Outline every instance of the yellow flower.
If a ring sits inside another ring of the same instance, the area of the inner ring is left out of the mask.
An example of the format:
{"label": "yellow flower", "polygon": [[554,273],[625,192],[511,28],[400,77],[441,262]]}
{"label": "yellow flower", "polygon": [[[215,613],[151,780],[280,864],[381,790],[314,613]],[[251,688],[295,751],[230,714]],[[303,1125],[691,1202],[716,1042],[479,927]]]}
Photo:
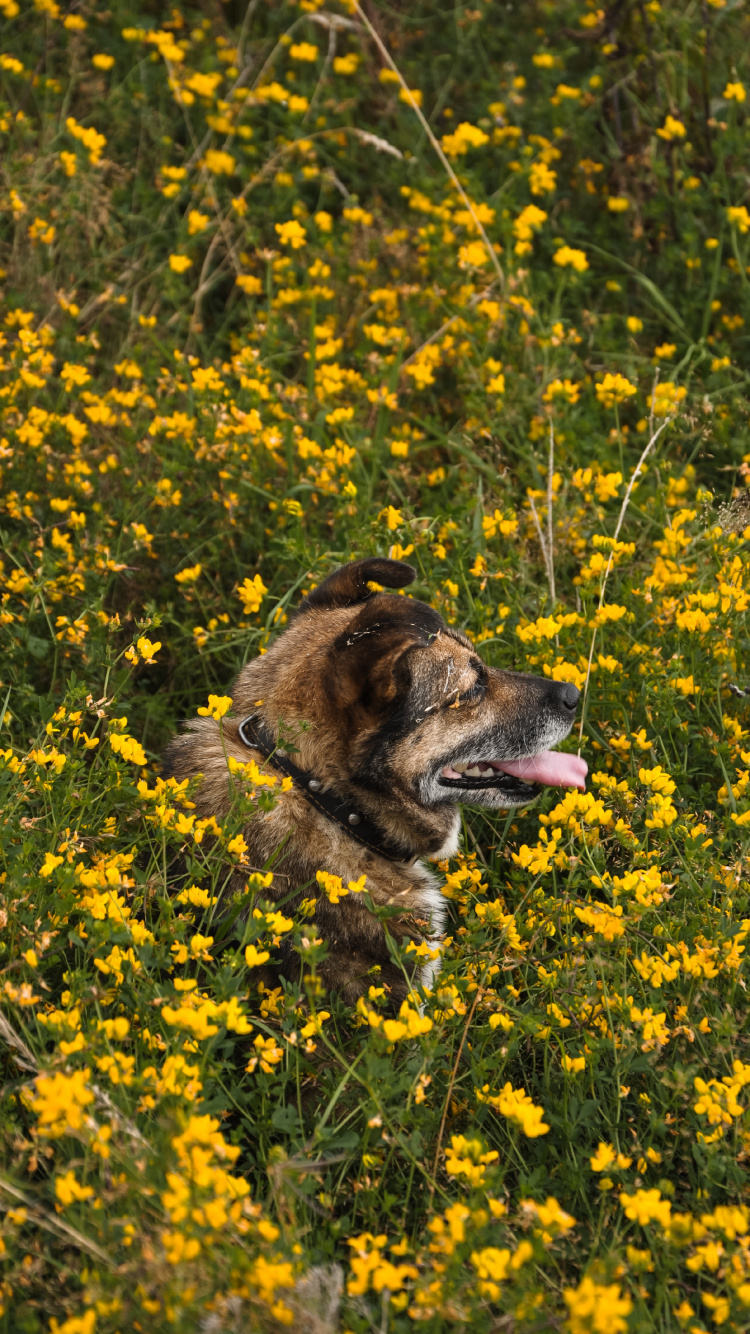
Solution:
{"label": "yellow flower", "polygon": [[148,664],[153,664],[155,660],[154,656],[162,647],[161,642],[152,642],[144,637],[140,637],[135,645],[131,646],[125,653],[125,658],[133,664],[141,660]]}
{"label": "yellow flower", "polygon": [[334,58],[333,65],[334,72],[339,75],[348,76],[353,75],[357,71],[360,61],[360,57],[357,53],[351,52],[346,55]]}
{"label": "yellow flower", "polygon": [[607,201],[607,207],[610,212],[615,213],[620,213],[628,210],[630,206],[630,202],[628,198],[624,196],[610,196]]}
{"label": "yellow flower", "polygon": [[269,592],[258,573],[251,579],[247,576],[237,591],[237,595],[243,603],[243,610],[246,615],[254,614],[259,610],[262,599]]}
{"label": "yellow flower", "polygon": [[208,171],[215,175],[231,175],[235,172],[236,160],[230,153],[224,151],[211,149],[206,152],[203,161],[205,166]]}
{"label": "yellow flower", "polygon": [[188,212],[188,232],[190,236],[200,233],[209,225],[210,219],[208,215],[204,214],[197,210],[193,209]]}
{"label": "yellow flower", "polygon": [[246,1070],[251,1073],[259,1066],[264,1073],[271,1074],[274,1068],[283,1058],[283,1050],[278,1044],[274,1037],[265,1038],[259,1033],[254,1040],[254,1045],[257,1054],[247,1063]]}
{"label": "yellow flower", "polygon": [[576,1225],[576,1221],[572,1216],[562,1209],[555,1197],[548,1196],[544,1204],[529,1199],[520,1201],[519,1209],[530,1220],[538,1225],[535,1229],[545,1242],[549,1242],[555,1237],[573,1229]]}
{"label": "yellow flower", "polygon": [[539,230],[548,217],[547,213],[533,204],[529,204],[513,222],[513,232],[516,239],[515,252],[520,255],[528,253],[531,249],[531,242],[534,232]]}
{"label": "yellow flower", "polygon": [[489,261],[489,256],[485,247],[481,241],[473,241],[459,247],[459,268],[480,268],[486,266]]}
{"label": "yellow flower", "polygon": [[84,1122],[84,1109],[94,1100],[94,1095],[88,1087],[89,1070],[80,1070],[68,1075],[63,1073],[41,1074],[34,1079],[35,1096],[29,1096],[29,1105],[38,1117],[39,1134],[56,1137],[65,1133],[82,1129]]}
{"label": "yellow flower", "polygon": [[124,759],[144,767],[148,761],[141,745],[133,737],[117,733],[109,734],[108,740],[113,751]]}
{"label": "yellow flower", "polygon": [[698,692],[699,688],[695,683],[693,675],[682,678],[672,678],[669,683],[685,697],[694,695]]}
{"label": "yellow flower", "polygon": [[493,1150],[483,1153],[483,1143],[477,1138],[468,1138],[462,1135],[452,1135],[450,1149],[446,1150],[446,1170],[449,1175],[466,1177],[470,1185],[475,1186],[481,1185],[484,1180],[486,1166],[496,1161],[499,1157],[498,1151]]}
{"label": "yellow flower", "polygon": [[555,253],[553,257],[555,263],[562,267],[571,267],[578,272],[583,272],[587,270],[589,265],[584,251],[570,247],[566,245],[559,248]]}
{"label": "yellow flower", "polygon": [[669,1199],[662,1199],[660,1189],[653,1188],[648,1190],[640,1189],[630,1196],[623,1191],[619,1197],[620,1204],[624,1208],[627,1217],[643,1226],[653,1221],[658,1221],[665,1229],[669,1225],[671,1213],[671,1205]]}
{"label": "yellow flower", "polygon": [[282,244],[291,246],[295,250],[300,248],[306,244],[306,233],[305,229],[295,218],[287,222],[275,224],[275,230],[279,237]]}
{"label": "yellow flower", "polygon": [[575,1057],[571,1057],[566,1054],[561,1058],[561,1063],[563,1070],[567,1073],[577,1073],[585,1069],[586,1062],[584,1056]]}
{"label": "yellow flower", "polygon": [[233,702],[232,697],[226,696],[218,696],[214,694],[209,694],[207,706],[198,708],[197,712],[201,716],[210,717],[217,721],[227,714],[232,707]]}
{"label": "yellow flower", "polygon": [[365,226],[371,226],[374,220],[374,215],[358,206],[352,207],[345,207],[342,211],[342,215],[346,221],[353,223],[359,223]]}
{"label": "yellow flower", "polygon": [[[518,520],[511,510],[505,517],[497,508],[492,516],[484,515],[482,519],[482,525],[483,533],[486,539],[491,539],[498,533],[504,536],[510,536],[518,531]],[[458,596],[458,586],[454,585],[455,591],[451,596]],[[505,615],[509,614],[506,608]]]}
{"label": "yellow flower", "polygon": [[495,1108],[505,1117],[515,1123],[526,1137],[533,1138],[549,1133],[550,1127],[543,1122],[544,1109],[533,1104],[532,1100],[523,1088],[513,1089],[510,1081],[506,1083],[498,1095],[489,1095],[488,1086],[475,1090],[478,1100]]}
{"label": "yellow flower", "polygon": [[396,509],[390,505],[380,512],[379,518],[386,520],[387,527],[391,532],[396,530],[403,524],[403,518],[400,510]]}
{"label": "yellow flower", "polygon": [[289,55],[291,59],[301,62],[314,63],[319,57],[319,48],[314,44],[307,42],[299,42],[291,45],[289,49]]}
{"label": "yellow flower", "polygon": [[63,1175],[55,1177],[55,1195],[60,1204],[64,1207],[76,1201],[84,1201],[93,1197],[94,1192],[92,1187],[80,1185],[72,1169]]}
{"label": "yellow flower", "polygon": [[431,1031],[434,1022],[430,1018],[409,1005],[408,1001],[404,1001],[400,1008],[398,1020],[387,1019],[382,1022],[382,1031],[389,1042],[394,1043],[404,1038],[413,1038]]}
{"label": "yellow flower", "polygon": [[743,103],[746,99],[746,91],[742,82],[728,82],[722,95],[725,100],[733,100],[739,103]]}
{"label": "yellow flower", "polygon": [[579,624],[581,619],[575,612],[557,616],[539,617],[536,621],[526,625],[516,627],[516,633],[523,643],[528,643],[545,639],[551,639],[558,635],[561,630],[567,627]]}
{"label": "yellow flower", "polygon": [[66,119],[66,127],[71,135],[82,143],[89,152],[89,160],[92,165],[99,165],[101,158],[101,153],[107,142],[105,137],[92,128],[87,128],[79,125],[73,116]]}
{"label": "yellow flower", "polygon": [[637,393],[637,387],[620,374],[607,373],[602,381],[596,385],[596,397],[605,408],[610,408],[626,400]]}
{"label": "yellow flower", "polygon": [[685,386],[676,387],[673,382],[665,381],[656,385],[653,394],[653,408],[654,416],[659,417],[669,416],[676,411],[678,406],[685,398],[687,392]]}
{"label": "yellow flower", "polygon": [[269,951],[265,950],[258,950],[255,945],[251,944],[246,947],[245,952],[245,957],[246,963],[249,968],[257,967],[267,962],[270,957]]}
{"label": "yellow flower", "polygon": [[611,1170],[614,1166],[619,1170],[625,1170],[632,1164],[632,1158],[615,1151],[611,1144],[600,1142],[596,1154],[590,1158],[590,1165],[593,1171],[600,1172]]}
{"label": "yellow flower", "polygon": [[729,207],[726,209],[728,222],[736,225],[743,234],[747,232],[750,228],[750,214],[745,206]]}
{"label": "yellow flower", "polygon": [[[94,1334],[96,1319],[96,1308],[92,1307],[80,1316],[72,1316],[60,1324],[53,1316],[50,1320],[49,1330],[51,1334]],[[41,4],[37,1],[36,8],[41,8]]]}
{"label": "yellow flower", "polygon": [[656,135],[667,141],[671,141],[678,139],[685,138],[687,133],[684,124],[675,118],[671,114],[667,114],[663,127],[656,130]]}
{"label": "yellow flower", "polygon": [[191,584],[196,582],[202,573],[202,565],[199,563],[192,567],[188,567],[178,572],[175,576],[175,580],[178,584],[183,585]]}
{"label": "yellow flower", "polygon": [[590,1158],[590,1166],[593,1171],[598,1173],[606,1171],[615,1160],[616,1156],[615,1152],[611,1144],[600,1142],[595,1155]]}
{"label": "yellow flower", "polygon": [[569,1311],[567,1326],[570,1334],[623,1334],[627,1326],[627,1318],[633,1310],[632,1298],[622,1294],[619,1284],[602,1284],[587,1276],[582,1279],[576,1289],[568,1288],[563,1289],[563,1296]]}
{"label": "yellow flower", "polygon": [[70,392],[74,386],[79,387],[87,383],[91,378],[89,371],[84,366],[73,363],[65,362],[60,372],[60,377],[63,382],[65,391]]}
{"label": "yellow flower", "polygon": [[390,452],[393,457],[402,458],[408,457],[409,451],[409,442],[405,440],[393,440],[390,445]]}
{"label": "yellow flower", "polygon": [[263,290],[263,285],[260,279],[253,275],[239,275],[235,281],[237,286],[241,288],[247,295],[255,295],[260,294]]}
{"label": "yellow flower", "polygon": [[210,960],[209,947],[215,942],[213,937],[204,936],[199,933],[197,933],[190,938],[190,950],[191,956],[195,959]]}
{"label": "yellow flower", "polygon": [[439,347],[433,343],[420,349],[414,356],[413,360],[405,368],[407,374],[414,380],[417,387],[421,389],[436,382],[432,371],[441,363],[441,353]]}
{"label": "yellow flower", "polygon": [[97,53],[92,58],[92,64],[97,68],[106,71],[112,68],[115,63],[114,57],[105,53]]}
{"label": "yellow flower", "polygon": [[557,178],[555,171],[550,169],[544,162],[538,161],[531,165],[529,180],[530,192],[534,195],[538,195],[556,190]]}
{"label": "yellow flower", "polygon": [[33,243],[39,241],[47,245],[51,245],[55,239],[56,233],[56,228],[52,225],[48,224],[46,220],[36,216],[34,221],[28,228],[28,234]]}
{"label": "yellow flower", "polygon": [[192,261],[188,256],[175,253],[169,254],[169,266],[172,271],[178,274],[182,274],[192,266]]}
{"label": "yellow flower", "polygon": [[564,397],[569,403],[574,404],[578,402],[580,397],[580,384],[572,381],[568,378],[564,379],[554,379],[547,386],[542,397],[544,402],[551,402],[558,397]]}
{"label": "yellow flower", "polygon": [[337,904],[340,898],[351,893],[362,893],[365,887],[366,875],[361,876],[357,881],[349,881],[347,887],[343,888],[343,883],[340,877],[323,871],[317,871],[316,876],[317,882],[331,903]]}

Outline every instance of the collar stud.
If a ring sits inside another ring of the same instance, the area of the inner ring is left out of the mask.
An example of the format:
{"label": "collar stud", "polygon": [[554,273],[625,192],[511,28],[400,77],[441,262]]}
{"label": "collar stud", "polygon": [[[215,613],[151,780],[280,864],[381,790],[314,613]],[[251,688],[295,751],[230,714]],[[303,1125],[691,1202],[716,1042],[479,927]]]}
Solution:
{"label": "collar stud", "polygon": [[348,815],[348,823],[353,826],[359,825],[361,821],[360,815],[355,812],[353,812]]}
{"label": "collar stud", "polygon": [[308,788],[314,791],[320,790],[321,785],[320,780],[314,779],[310,779],[307,784]]}

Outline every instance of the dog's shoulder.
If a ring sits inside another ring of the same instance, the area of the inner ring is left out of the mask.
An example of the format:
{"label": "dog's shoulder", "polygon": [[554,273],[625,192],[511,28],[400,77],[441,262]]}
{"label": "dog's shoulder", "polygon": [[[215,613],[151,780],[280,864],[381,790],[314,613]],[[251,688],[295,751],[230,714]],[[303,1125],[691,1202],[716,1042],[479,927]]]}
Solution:
{"label": "dog's shoulder", "polygon": [[228,805],[229,795],[227,759],[221,733],[217,724],[212,718],[200,718],[187,719],[181,732],[173,738],[162,755],[162,777],[167,778],[172,777],[181,782],[188,778],[201,778],[198,794],[200,808],[217,815],[223,814]]}

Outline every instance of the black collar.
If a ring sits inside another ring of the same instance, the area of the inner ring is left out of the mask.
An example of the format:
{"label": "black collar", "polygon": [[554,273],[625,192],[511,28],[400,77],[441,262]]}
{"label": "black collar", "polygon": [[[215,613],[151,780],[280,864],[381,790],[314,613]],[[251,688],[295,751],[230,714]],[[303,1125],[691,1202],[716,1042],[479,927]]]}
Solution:
{"label": "black collar", "polygon": [[293,779],[295,785],[315,808],[338,824],[347,834],[363,846],[390,861],[403,863],[415,861],[415,855],[391,840],[376,823],[349,803],[341,800],[332,792],[322,790],[322,782],[312,774],[299,768],[277,744],[270,732],[256,715],[250,715],[239,723],[239,736],[247,747],[257,751],[283,773]]}

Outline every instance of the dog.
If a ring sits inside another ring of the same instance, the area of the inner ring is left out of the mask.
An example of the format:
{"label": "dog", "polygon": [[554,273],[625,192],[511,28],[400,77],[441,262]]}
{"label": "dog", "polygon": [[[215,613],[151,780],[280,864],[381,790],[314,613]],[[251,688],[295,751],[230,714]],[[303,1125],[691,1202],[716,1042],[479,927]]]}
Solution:
{"label": "dog", "polygon": [[[465,634],[446,625],[436,610],[415,598],[383,591],[407,587],[417,576],[413,567],[402,561],[371,557],[341,566],[305,597],[269,650],[243,667],[232,688],[233,711],[218,722],[208,716],[191,720],[165,753],[165,770],[178,780],[203,775],[194,798],[200,816],[226,816],[234,797],[229,758],[292,778],[270,811],[258,811],[243,830],[251,866],[261,869],[281,848],[269,893],[291,910],[316,892],[314,926],[329,948],[319,974],[324,985],[353,1005],[375,981],[396,1005],[416,981],[431,982],[438,964],[417,966],[410,978],[393,958],[386,939],[438,942],[444,930],[445,903],[435,874],[421,859],[440,861],[457,853],[460,825],[458,804],[506,809],[527,804],[537,796],[540,784],[583,787],[588,766],[579,757],[551,750],[570,733],[580,693],[574,685],[486,666]],[[344,886],[363,877],[373,904],[392,910],[385,927],[356,892],[332,902],[315,884],[319,869],[340,877]],[[282,960],[281,975],[299,975],[299,960],[289,948]],[[237,871],[229,890],[245,891],[248,872]],[[293,754],[282,742],[294,733]]]}

